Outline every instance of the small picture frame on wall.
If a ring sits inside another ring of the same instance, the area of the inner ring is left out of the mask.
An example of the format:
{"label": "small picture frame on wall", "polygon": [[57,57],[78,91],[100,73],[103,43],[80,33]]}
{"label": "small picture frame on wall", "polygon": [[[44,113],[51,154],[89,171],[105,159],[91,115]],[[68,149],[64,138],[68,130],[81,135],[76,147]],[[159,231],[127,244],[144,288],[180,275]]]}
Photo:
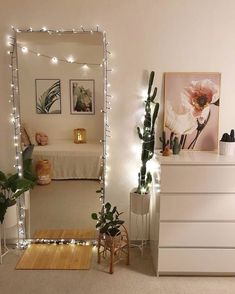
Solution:
{"label": "small picture frame on wall", "polygon": [[39,114],[61,114],[61,83],[60,79],[35,79],[35,83],[36,105],[36,113]]}
{"label": "small picture frame on wall", "polygon": [[70,102],[71,114],[95,114],[95,80],[91,79],[71,79],[70,82]]}
{"label": "small picture frame on wall", "polygon": [[205,151],[212,151],[217,150],[218,146],[219,113],[220,97],[220,90],[221,74],[216,72],[169,72],[165,74],[165,98],[164,121],[164,128],[167,138],[170,138],[172,134],[179,138],[182,149]]}

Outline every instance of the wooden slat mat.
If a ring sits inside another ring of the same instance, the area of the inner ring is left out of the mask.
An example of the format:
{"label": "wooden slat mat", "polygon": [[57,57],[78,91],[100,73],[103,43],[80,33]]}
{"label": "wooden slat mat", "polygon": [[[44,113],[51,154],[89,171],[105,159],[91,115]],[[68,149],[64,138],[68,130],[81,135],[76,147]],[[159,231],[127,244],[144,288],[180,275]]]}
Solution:
{"label": "wooden slat mat", "polygon": [[83,230],[77,229],[71,230],[73,229],[68,229],[66,230],[38,230],[34,233],[33,238],[38,239],[66,239],[87,240],[92,240],[97,238],[97,231],[95,230]]}
{"label": "wooden slat mat", "polygon": [[92,246],[81,246],[72,244],[66,245],[35,244],[28,247],[21,257],[16,267],[17,270],[65,270],[86,270],[90,268],[91,261],[92,255]]}

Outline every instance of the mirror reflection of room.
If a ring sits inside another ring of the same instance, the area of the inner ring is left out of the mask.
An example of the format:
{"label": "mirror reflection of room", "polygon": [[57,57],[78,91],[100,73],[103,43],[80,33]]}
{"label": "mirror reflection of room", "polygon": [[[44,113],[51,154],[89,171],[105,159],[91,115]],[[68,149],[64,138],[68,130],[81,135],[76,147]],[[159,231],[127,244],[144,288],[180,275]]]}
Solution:
{"label": "mirror reflection of room", "polygon": [[70,33],[52,34],[36,32],[34,33],[20,33],[17,37],[21,120],[22,130],[22,144],[24,149],[30,144],[34,145],[33,156],[33,169],[37,177],[37,184],[30,194],[30,214],[26,217],[27,233],[29,237],[34,237],[36,232],[43,230],[70,229],[93,229],[94,225],[90,217],[91,212],[99,210],[100,206],[99,196],[96,192],[100,186],[99,181],[102,171],[102,145],[100,141],[103,137],[103,115],[100,111],[103,107],[103,38],[101,33],[82,33],[76,34]]}

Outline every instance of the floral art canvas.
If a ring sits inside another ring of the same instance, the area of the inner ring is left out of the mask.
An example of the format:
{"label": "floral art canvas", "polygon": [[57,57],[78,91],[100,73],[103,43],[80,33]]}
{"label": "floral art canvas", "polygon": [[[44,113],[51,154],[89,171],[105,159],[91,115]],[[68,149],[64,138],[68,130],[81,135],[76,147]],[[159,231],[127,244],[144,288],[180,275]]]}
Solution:
{"label": "floral art canvas", "polygon": [[220,73],[165,73],[165,100],[164,123],[164,129],[166,133],[166,138],[170,139],[171,135],[177,136],[179,139],[183,149],[198,150],[207,150],[209,151],[216,150],[218,146],[219,109],[220,101],[220,83],[221,77]]}

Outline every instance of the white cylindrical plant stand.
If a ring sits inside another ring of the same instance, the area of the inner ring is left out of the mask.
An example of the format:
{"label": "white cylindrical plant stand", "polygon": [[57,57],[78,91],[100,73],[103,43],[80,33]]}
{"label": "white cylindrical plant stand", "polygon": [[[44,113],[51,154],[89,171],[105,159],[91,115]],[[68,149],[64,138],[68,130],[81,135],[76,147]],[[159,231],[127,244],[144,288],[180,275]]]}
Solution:
{"label": "white cylindrical plant stand", "polygon": [[10,228],[17,225],[18,220],[17,215],[17,205],[15,204],[11,206],[7,208],[7,209],[4,219],[4,224],[5,228]]}
{"label": "white cylindrical plant stand", "polygon": [[[150,201],[150,193],[142,194],[137,193],[136,190],[138,189],[134,188],[130,193],[130,211],[129,216],[130,232],[131,232],[132,218],[132,214],[136,214],[136,217],[141,216],[141,243],[140,245],[132,244],[130,245],[137,246],[141,251],[142,256],[143,254],[144,246],[146,245],[146,241],[145,236],[148,235],[149,231],[149,221]],[[131,237],[131,233],[130,234]]]}

